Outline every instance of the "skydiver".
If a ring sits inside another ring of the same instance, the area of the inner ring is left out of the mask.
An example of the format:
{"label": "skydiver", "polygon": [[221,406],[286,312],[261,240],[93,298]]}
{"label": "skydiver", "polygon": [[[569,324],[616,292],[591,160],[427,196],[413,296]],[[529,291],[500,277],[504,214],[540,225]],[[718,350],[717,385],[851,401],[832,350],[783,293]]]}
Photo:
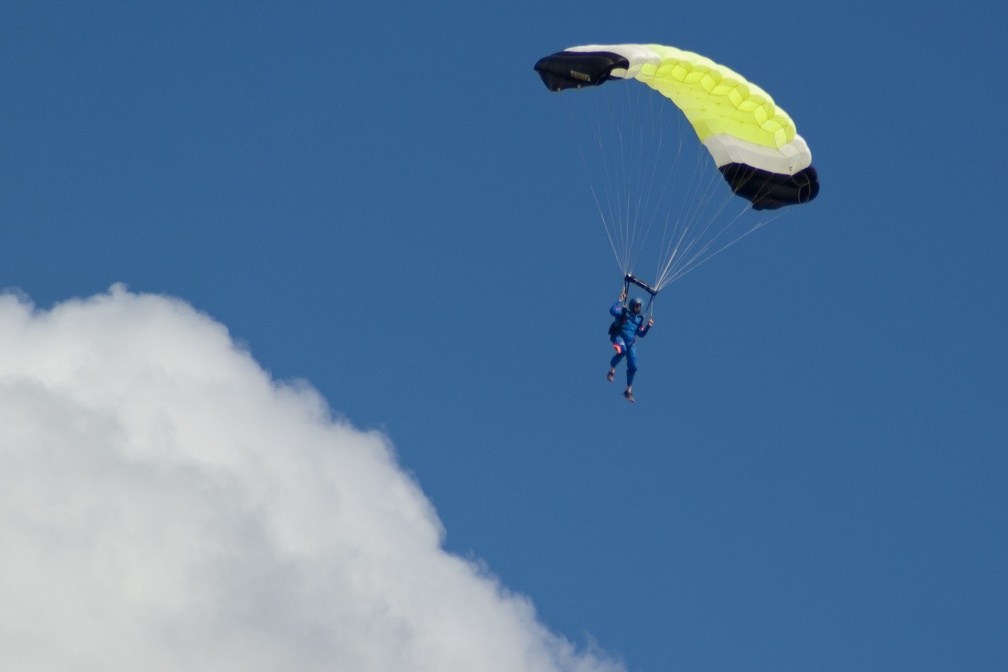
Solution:
{"label": "skydiver", "polygon": [[626,373],[627,387],[623,395],[631,403],[635,402],[632,392],[632,385],[637,368],[636,361],[635,343],[638,336],[644,338],[655,321],[650,317],[645,326],[641,299],[636,297],[630,300],[628,307],[622,305],[627,297],[627,289],[624,288],[618,301],[611,307],[610,312],[616,320],[610,329],[611,341],[616,353],[611,360],[607,378],[610,383],[614,381],[616,366],[625,356],[627,361],[627,369]]}

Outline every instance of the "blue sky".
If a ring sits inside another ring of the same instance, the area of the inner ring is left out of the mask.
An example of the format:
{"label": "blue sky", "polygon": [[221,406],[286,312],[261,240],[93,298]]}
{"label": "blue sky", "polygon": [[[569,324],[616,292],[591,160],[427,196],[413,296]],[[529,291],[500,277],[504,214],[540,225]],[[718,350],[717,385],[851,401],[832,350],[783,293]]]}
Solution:
{"label": "blue sky", "polygon": [[[276,379],[306,379],[348,422],[385,433],[445,525],[447,550],[483,561],[508,589],[529,596],[546,626],[579,642],[593,641],[634,670],[995,670],[1007,659],[1008,471],[1007,238],[999,169],[1008,141],[999,113],[1006,105],[1002,2],[867,7],[823,3],[778,11],[734,0],[706,13],[691,6],[583,3],[285,3],[73,3],[8,1],[0,6],[0,287],[20,290],[42,308],[124,283],[132,291],[177,296],[222,323]],[[607,310],[621,284],[558,104],[531,69],[537,58],[574,44],[657,41],[709,55],[763,86],[791,114],[812,150],[823,188],[816,202],[790,213],[669,287],[656,307],[656,327],[639,348],[638,403],[631,407],[605,382]]]}

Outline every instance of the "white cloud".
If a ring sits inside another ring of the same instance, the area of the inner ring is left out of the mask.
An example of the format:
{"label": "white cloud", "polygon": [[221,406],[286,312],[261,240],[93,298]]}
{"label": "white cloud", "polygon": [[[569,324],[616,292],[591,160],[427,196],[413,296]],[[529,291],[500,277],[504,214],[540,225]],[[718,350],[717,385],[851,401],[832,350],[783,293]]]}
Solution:
{"label": "white cloud", "polygon": [[0,669],[35,671],[290,670],[485,672],[571,670],[597,672],[624,669],[601,653],[579,651],[538,623],[529,599],[509,593],[477,565],[443,551],[441,522],[417,485],[399,468],[386,438],[331,418],[323,400],[308,386],[276,384],[229,336],[227,329],[179,300],[131,293],[116,285],[109,293],[39,311],[17,296],[0,295]]}

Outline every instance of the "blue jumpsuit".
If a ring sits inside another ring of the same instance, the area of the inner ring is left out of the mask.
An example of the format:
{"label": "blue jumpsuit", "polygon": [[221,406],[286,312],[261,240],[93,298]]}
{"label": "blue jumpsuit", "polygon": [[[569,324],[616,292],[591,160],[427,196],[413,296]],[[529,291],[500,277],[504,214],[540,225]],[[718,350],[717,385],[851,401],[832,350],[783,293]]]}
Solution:
{"label": "blue jumpsuit", "polygon": [[617,301],[611,308],[610,312],[613,317],[619,319],[625,315],[619,333],[611,339],[616,352],[610,363],[610,368],[615,368],[625,355],[627,362],[626,380],[628,389],[632,384],[637,370],[636,361],[635,343],[638,336],[643,337],[648,333],[650,326],[645,324],[643,313],[635,315],[628,309],[624,307],[621,301]]}

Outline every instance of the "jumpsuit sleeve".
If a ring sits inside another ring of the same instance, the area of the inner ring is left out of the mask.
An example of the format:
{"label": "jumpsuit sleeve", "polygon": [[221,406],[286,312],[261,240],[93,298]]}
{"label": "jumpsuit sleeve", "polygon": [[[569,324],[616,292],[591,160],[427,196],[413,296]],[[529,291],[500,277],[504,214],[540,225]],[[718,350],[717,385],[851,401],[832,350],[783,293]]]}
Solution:
{"label": "jumpsuit sleeve", "polygon": [[623,306],[621,301],[617,301],[610,309],[610,314],[614,317],[620,317],[622,313]]}

